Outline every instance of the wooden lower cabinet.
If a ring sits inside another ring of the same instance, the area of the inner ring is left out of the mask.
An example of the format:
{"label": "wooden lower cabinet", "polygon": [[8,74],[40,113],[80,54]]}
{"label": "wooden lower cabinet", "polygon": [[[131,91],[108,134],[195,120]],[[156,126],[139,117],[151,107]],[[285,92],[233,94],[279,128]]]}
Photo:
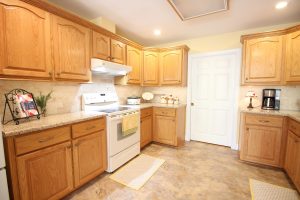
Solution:
{"label": "wooden lower cabinet", "polygon": [[[297,127],[297,123],[293,120],[289,120],[289,126],[287,144],[285,160],[284,168],[287,173],[295,185],[298,190],[299,192],[300,190],[300,133],[300,129],[293,129],[293,127]],[[300,123],[298,123],[298,127],[300,127]]]}
{"label": "wooden lower cabinet", "polygon": [[247,125],[245,128],[243,139],[243,150],[241,156],[242,159],[253,162],[275,166],[279,166],[280,157],[281,149],[281,141],[282,129],[280,128],[263,127]]}
{"label": "wooden lower cabinet", "polygon": [[160,116],[156,115],[154,121],[155,119],[155,128],[154,141],[176,146],[176,123],[174,118],[172,117]]}
{"label": "wooden lower cabinet", "polygon": [[20,194],[20,199],[24,200],[59,199],[68,193],[73,189],[73,178],[72,161],[72,157],[71,142],[65,142],[65,143],[31,153],[20,156],[17,159],[18,178]]}
{"label": "wooden lower cabinet", "polygon": [[[107,163],[106,144],[105,119],[101,118],[74,124],[21,135],[8,137],[4,139],[5,147],[5,151],[7,159],[7,167],[9,184],[11,199],[18,200],[20,199],[25,200],[60,199],[72,191],[100,174],[106,170]],[[95,124],[92,127],[91,123]]]}
{"label": "wooden lower cabinet", "polygon": [[[152,113],[151,111],[151,114],[145,117],[141,117],[141,126],[140,130],[141,134],[140,143],[140,147],[142,148],[148,144],[152,142],[152,132],[153,128],[152,127],[153,123],[152,117],[153,119]],[[144,110],[140,111],[143,112],[143,111]]]}
{"label": "wooden lower cabinet", "polygon": [[240,159],[246,161],[267,165],[278,167],[282,167],[282,155],[284,152],[282,147],[283,135],[283,124],[284,122],[283,117],[268,116],[262,115],[242,114],[242,125],[240,141]]}
{"label": "wooden lower cabinet", "polygon": [[102,172],[106,170],[107,166],[106,153],[106,136],[104,131],[103,131],[82,137],[73,141],[73,154],[74,168],[75,188],[89,181],[93,178],[98,175]]}
{"label": "wooden lower cabinet", "polygon": [[185,107],[179,107],[177,108],[154,108],[154,118],[153,141],[158,142],[164,144],[175,146],[181,146],[184,144],[185,136]]}

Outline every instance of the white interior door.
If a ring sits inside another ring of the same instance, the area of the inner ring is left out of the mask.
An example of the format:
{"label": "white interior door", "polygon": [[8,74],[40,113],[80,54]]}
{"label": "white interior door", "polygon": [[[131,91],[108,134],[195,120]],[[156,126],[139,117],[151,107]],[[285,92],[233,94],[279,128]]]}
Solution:
{"label": "white interior door", "polygon": [[240,55],[235,51],[228,51],[226,52],[215,53],[203,55],[195,55],[191,57],[191,103],[191,115],[190,119],[191,123],[191,139],[193,140],[227,146],[231,146],[233,136],[236,130],[234,126],[236,123],[235,112],[236,100],[238,88],[236,83],[238,79],[236,78],[239,74],[237,69]]}

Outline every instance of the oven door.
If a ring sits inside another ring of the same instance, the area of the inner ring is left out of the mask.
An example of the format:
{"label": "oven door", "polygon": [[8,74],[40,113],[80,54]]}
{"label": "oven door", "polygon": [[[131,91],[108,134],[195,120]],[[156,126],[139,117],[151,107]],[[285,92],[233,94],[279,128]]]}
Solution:
{"label": "oven door", "polygon": [[[138,123],[138,128],[136,132],[132,134],[124,136],[123,137],[122,130],[122,120],[125,115],[123,114],[119,114],[121,115],[107,117],[107,128],[108,148],[108,152],[109,156],[113,156],[128,148],[133,145],[137,143],[140,143],[140,123]],[[139,112],[136,113],[140,114]]]}

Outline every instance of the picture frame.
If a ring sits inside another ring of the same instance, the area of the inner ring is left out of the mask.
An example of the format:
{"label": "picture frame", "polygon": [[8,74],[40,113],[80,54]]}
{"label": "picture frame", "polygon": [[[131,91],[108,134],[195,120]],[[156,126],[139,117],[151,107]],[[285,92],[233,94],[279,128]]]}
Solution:
{"label": "picture frame", "polygon": [[[32,117],[37,117],[37,119],[40,119],[40,114],[33,94],[25,90],[21,89],[15,89],[5,94],[5,103],[3,115],[2,124],[6,124],[11,121],[14,121],[16,125],[18,125],[22,119],[28,119]],[[7,107],[8,107],[10,111],[12,116],[12,120],[5,122],[5,115]]]}

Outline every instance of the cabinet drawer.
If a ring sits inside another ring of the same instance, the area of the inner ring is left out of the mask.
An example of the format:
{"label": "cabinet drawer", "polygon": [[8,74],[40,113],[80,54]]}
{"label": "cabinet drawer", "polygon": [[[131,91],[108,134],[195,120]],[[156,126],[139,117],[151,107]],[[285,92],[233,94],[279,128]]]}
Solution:
{"label": "cabinet drawer", "polygon": [[246,124],[259,125],[267,126],[278,127],[282,127],[283,125],[283,117],[274,117],[262,115],[246,115]]}
{"label": "cabinet drawer", "polygon": [[152,107],[150,108],[146,108],[141,110],[141,118],[142,118],[152,115],[152,109],[153,111]]}
{"label": "cabinet drawer", "polygon": [[55,128],[35,133],[28,135],[15,137],[14,142],[15,140],[15,144],[16,154],[18,155],[26,153],[40,149],[46,147],[63,142],[71,139],[71,133],[70,126],[65,126],[63,127]]}
{"label": "cabinet drawer", "polygon": [[293,120],[289,119],[288,128],[288,129],[294,133],[298,136],[300,137],[300,123],[297,122]]}
{"label": "cabinet drawer", "polygon": [[176,109],[172,108],[155,108],[155,114],[157,115],[166,116],[175,117],[176,115]]}
{"label": "cabinet drawer", "polygon": [[101,119],[92,120],[72,125],[72,137],[75,138],[82,136],[99,131],[105,129],[105,119],[103,118],[99,118]]}

